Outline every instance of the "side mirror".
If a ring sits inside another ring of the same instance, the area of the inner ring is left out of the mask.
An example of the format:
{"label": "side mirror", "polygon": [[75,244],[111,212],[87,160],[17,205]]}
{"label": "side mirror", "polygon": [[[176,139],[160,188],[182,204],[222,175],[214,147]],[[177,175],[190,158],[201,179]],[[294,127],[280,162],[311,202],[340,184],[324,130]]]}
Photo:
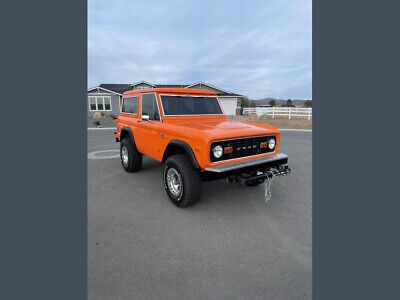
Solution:
{"label": "side mirror", "polygon": [[150,117],[149,119],[149,115],[142,115],[142,120],[145,121],[149,121]]}

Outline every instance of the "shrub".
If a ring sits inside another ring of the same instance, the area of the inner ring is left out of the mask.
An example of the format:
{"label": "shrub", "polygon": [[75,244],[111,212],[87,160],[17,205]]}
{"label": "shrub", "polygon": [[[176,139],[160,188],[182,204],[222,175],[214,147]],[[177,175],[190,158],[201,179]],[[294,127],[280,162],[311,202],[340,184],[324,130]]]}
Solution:
{"label": "shrub", "polygon": [[95,112],[93,117],[95,118],[93,119],[98,119],[102,117],[101,113],[99,112]]}
{"label": "shrub", "polygon": [[312,100],[306,100],[304,104],[304,107],[308,108],[312,107]]}

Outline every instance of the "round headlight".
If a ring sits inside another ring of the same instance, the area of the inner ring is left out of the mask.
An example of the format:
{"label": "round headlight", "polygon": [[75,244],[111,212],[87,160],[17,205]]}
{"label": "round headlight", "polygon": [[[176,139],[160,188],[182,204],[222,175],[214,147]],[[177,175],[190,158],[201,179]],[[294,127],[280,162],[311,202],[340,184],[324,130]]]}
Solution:
{"label": "round headlight", "polygon": [[220,158],[222,156],[223,152],[223,150],[221,146],[219,145],[218,145],[214,147],[213,150],[213,154],[215,158]]}
{"label": "round headlight", "polygon": [[270,139],[268,142],[268,146],[270,150],[273,150],[275,147],[275,139]]}

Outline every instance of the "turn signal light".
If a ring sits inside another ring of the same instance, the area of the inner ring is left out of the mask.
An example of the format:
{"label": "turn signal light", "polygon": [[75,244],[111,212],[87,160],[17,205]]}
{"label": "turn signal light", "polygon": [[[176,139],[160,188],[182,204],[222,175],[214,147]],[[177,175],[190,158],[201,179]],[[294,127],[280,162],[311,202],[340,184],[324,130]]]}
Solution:
{"label": "turn signal light", "polygon": [[224,153],[227,154],[229,154],[233,152],[233,148],[231,147],[225,147],[224,149]]}
{"label": "turn signal light", "polygon": [[261,143],[260,144],[260,148],[267,148],[267,142],[263,142]]}

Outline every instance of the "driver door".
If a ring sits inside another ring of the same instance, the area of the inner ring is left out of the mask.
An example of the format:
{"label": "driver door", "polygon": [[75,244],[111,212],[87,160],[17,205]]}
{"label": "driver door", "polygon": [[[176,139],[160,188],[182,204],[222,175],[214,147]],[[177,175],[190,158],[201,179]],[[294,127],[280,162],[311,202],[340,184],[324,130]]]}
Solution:
{"label": "driver door", "polygon": [[[161,124],[161,120],[155,93],[151,92],[152,93],[142,93],[140,97],[141,106],[140,113],[140,118],[137,123],[137,133],[135,134],[135,138],[142,154],[151,157],[155,159],[160,160],[159,147],[160,141],[159,132]],[[142,120],[144,115],[149,116],[148,120]]]}

